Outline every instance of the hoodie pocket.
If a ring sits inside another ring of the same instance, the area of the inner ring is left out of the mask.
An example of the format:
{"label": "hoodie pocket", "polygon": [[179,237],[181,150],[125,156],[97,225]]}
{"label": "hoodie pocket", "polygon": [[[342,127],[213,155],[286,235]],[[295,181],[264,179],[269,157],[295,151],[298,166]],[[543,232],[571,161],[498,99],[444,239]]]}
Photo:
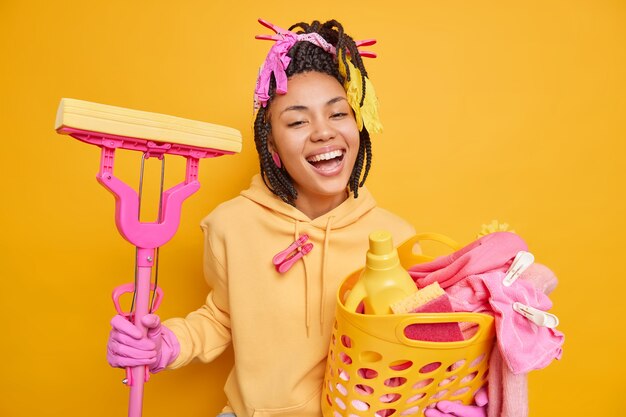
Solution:
{"label": "hoodie pocket", "polygon": [[321,388],[315,392],[311,398],[300,404],[288,407],[267,409],[254,409],[252,417],[322,417],[321,406]]}

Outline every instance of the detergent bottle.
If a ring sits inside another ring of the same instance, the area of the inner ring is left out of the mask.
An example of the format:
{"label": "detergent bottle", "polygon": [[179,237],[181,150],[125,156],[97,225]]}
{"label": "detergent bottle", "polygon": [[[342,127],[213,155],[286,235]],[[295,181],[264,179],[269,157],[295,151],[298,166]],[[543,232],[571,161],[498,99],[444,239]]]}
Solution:
{"label": "detergent bottle", "polygon": [[401,266],[397,251],[393,245],[391,234],[386,231],[374,231],[369,236],[369,249],[366,255],[366,265],[356,283],[345,300],[345,306],[348,311],[356,311],[360,303],[364,302],[364,314],[391,314],[390,305],[409,296],[417,291],[416,285],[406,270]]}

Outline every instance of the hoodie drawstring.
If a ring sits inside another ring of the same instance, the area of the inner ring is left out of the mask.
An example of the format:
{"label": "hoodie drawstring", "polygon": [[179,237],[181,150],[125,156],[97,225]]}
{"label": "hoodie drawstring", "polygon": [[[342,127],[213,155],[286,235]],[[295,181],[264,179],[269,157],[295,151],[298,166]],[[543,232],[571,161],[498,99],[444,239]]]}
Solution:
{"label": "hoodie drawstring", "polygon": [[[304,256],[310,252],[313,247],[313,243],[304,243],[309,239],[307,234],[300,236],[299,227],[300,220],[294,219],[294,242],[285,249],[274,256],[273,261],[277,271],[284,274],[293,264],[301,259],[303,264],[304,272],[304,283],[305,289],[304,294],[305,316],[307,338],[310,334],[311,320],[311,304],[310,300],[311,288],[312,283],[308,273],[307,261]],[[320,283],[320,297],[319,301],[320,309],[320,315],[319,319],[320,327],[320,333],[323,334],[325,315],[326,280],[328,253],[330,242],[330,237],[334,216],[329,216],[325,230],[324,242],[322,250],[322,259]]]}
{"label": "hoodie drawstring", "polygon": [[325,305],[326,281],[327,257],[330,241],[330,234],[332,222],[334,216],[329,216],[326,227],[325,234],[322,257],[322,264],[321,285],[320,308],[320,332],[323,333],[324,326],[325,312]]}
{"label": "hoodie drawstring", "polygon": [[[302,260],[304,269],[305,291],[304,297],[305,311],[305,322],[306,326],[307,338],[309,335],[310,329],[311,313],[310,311],[311,307],[309,302],[310,286],[310,282],[308,274],[307,262],[303,256]],[[294,241],[299,240],[299,221],[294,219]]]}

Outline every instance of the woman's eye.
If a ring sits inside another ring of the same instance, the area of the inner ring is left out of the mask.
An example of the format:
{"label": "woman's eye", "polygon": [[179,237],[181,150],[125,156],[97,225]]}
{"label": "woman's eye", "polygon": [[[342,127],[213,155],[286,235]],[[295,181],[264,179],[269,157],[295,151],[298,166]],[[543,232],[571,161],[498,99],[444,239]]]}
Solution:
{"label": "woman's eye", "polygon": [[289,127],[297,127],[302,125],[305,124],[305,121],[299,120],[297,121],[291,122],[286,125]]}
{"label": "woman's eye", "polygon": [[331,117],[334,118],[342,118],[348,115],[344,112],[336,112],[338,113],[333,113]]}

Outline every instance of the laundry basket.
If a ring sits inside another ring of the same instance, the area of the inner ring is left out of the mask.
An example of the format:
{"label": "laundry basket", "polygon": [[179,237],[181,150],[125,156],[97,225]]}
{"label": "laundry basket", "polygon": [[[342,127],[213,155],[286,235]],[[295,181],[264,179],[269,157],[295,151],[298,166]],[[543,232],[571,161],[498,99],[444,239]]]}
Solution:
{"label": "laundry basket", "polygon": [[[322,397],[322,409],[324,417],[355,417],[420,416],[429,405],[442,400],[460,401],[467,404],[472,403],[475,392],[487,381],[489,358],[495,338],[493,318],[487,314],[469,313],[417,313],[393,315],[366,315],[348,311],[343,304],[345,297],[358,280],[361,271],[356,271],[344,280],[337,294],[336,319],[330,343]],[[468,340],[449,342],[435,342],[407,339],[404,331],[407,326],[424,323],[451,323],[473,323],[477,325],[475,333]],[[434,240],[455,248],[459,245],[442,235],[423,234],[414,237],[397,249],[404,268],[419,262],[429,261],[431,257],[413,254],[412,247],[421,240]]]}

